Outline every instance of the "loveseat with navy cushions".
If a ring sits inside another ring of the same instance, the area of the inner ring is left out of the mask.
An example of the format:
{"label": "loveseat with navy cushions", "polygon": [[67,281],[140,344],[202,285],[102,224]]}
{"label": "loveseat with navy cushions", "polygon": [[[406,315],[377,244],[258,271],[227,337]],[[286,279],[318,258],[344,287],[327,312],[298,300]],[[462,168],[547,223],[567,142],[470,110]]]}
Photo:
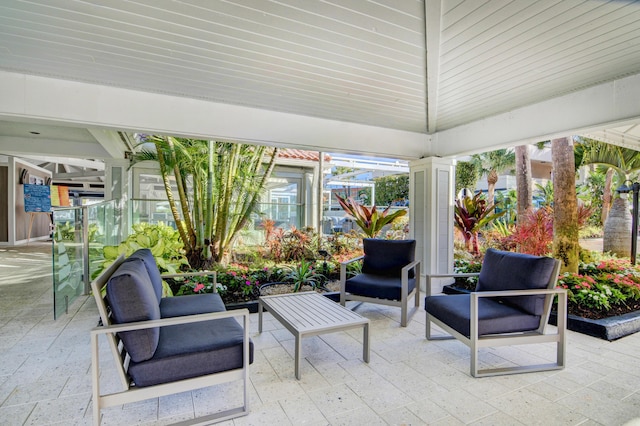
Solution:
{"label": "loveseat with navy cushions", "polygon": [[[247,389],[248,383],[248,365],[252,362],[253,346],[248,337],[249,313],[247,309],[227,311],[218,293],[168,297],[162,297],[162,278],[150,249],[140,249],[127,258],[121,257],[92,283],[92,290],[99,309],[102,325],[92,331],[94,423],[100,424],[101,408],[196,389],[230,381],[243,381],[244,397],[242,406],[219,413],[215,413],[201,420],[224,420],[248,413]],[[105,335],[117,362],[118,372],[125,391],[100,396],[100,384],[98,335]]]}

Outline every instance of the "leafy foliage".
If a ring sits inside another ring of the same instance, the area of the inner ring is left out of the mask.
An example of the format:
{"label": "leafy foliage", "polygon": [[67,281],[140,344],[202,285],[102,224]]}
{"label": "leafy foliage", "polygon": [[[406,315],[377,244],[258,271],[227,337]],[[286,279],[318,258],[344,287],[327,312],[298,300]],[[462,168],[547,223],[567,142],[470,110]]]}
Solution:
{"label": "leafy foliage", "polygon": [[[105,246],[103,249],[104,260],[101,266],[94,273],[95,277],[103,270],[107,268],[122,254],[128,257],[137,250],[143,248],[149,248],[153,255],[161,273],[168,273],[173,274],[177,272],[184,266],[188,265],[184,252],[182,242],[177,231],[171,227],[163,224],[140,223],[133,225],[133,233],[124,241],[117,246]],[[165,284],[165,292],[169,294],[167,286]]]}
{"label": "leafy foliage", "polygon": [[375,179],[375,204],[385,206],[393,205],[399,202],[404,203],[409,197],[409,174],[404,174],[402,175],[397,175],[381,177]]}
{"label": "leafy foliage", "polygon": [[288,267],[285,276],[285,280],[294,284],[293,292],[298,292],[303,285],[311,286],[314,289],[322,283],[324,279],[324,277],[314,269],[314,262],[310,262],[303,260],[295,266]]}
{"label": "leafy foliage", "polygon": [[456,194],[464,188],[475,188],[478,181],[480,177],[480,171],[476,163],[472,162],[463,161],[459,161],[456,165],[456,184],[455,182],[456,190]]}
{"label": "leafy foliage", "polygon": [[589,308],[606,311],[611,310],[613,306],[623,304],[628,300],[640,300],[640,271],[626,260],[618,259],[611,259],[593,263],[580,263],[579,274],[567,273],[561,275],[558,282],[559,287],[567,289],[570,303]]}
{"label": "leafy foliage", "polygon": [[506,238],[506,243],[512,247],[517,249],[518,252],[541,256],[550,253],[553,240],[553,210],[548,207],[544,207],[537,210],[528,212],[520,220],[511,235]]}
{"label": "leafy foliage", "polygon": [[275,228],[275,223],[271,220],[265,220],[263,223],[265,231],[265,243],[267,251],[263,254],[276,262],[288,262],[315,259],[314,247],[318,247],[318,235],[314,228],[308,227],[300,230],[293,226],[288,230],[281,228]]}
{"label": "leafy foliage", "polygon": [[[274,166],[277,149],[253,145],[158,136],[146,136],[143,142],[154,142],[155,151],[146,150],[134,156],[136,161],[155,160],[159,165],[171,211],[178,228],[191,267],[198,269],[208,268],[212,262],[228,262],[229,252],[241,230],[247,225]],[[176,197],[170,184],[170,177],[174,178],[178,193]]]}
{"label": "leafy foliage", "polygon": [[392,213],[390,211],[390,206],[380,213],[374,205],[369,209],[350,197],[345,199],[337,195],[336,196],[341,206],[347,213],[353,217],[356,223],[368,237],[375,238],[381,231],[384,226],[391,223],[397,218],[407,214],[407,210],[398,210]]}
{"label": "leafy foliage", "polygon": [[481,229],[499,217],[504,215],[505,211],[494,213],[494,204],[488,205],[481,192],[477,192],[473,197],[464,197],[456,200],[454,208],[454,224],[457,229],[461,231],[465,240],[465,248],[475,255],[479,254],[479,245],[478,234]]}

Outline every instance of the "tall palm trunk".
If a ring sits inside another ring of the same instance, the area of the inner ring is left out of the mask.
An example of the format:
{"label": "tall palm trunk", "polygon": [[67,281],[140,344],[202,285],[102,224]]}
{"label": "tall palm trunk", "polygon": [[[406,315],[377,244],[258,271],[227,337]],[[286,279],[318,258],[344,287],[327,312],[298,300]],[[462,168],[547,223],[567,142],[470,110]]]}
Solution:
{"label": "tall palm trunk", "polygon": [[603,225],[605,224],[611,207],[612,201],[612,182],[615,171],[613,168],[608,168],[605,177],[605,181],[603,193],[603,200],[601,216],[601,221]]}
{"label": "tall palm trunk", "polygon": [[532,208],[532,190],[533,186],[532,181],[531,164],[528,145],[522,145],[515,148],[516,176],[517,200],[517,220],[519,221],[525,217],[525,213]]}
{"label": "tall palm trunk", "polygon": [[488,189],[487,198],[487,203],[493,205],[495,201],[495,197],[494,195],[495,191],[495,187],[499,178],[498,174],[496,170],[491,170],[487,176]]}
{"label": "tall palm trunk", "polygon": [[554,220],[553,243],[553,256],[562,261],[561,272],[578,272],[579,254],[579,235],[577,207],[577,198],[575,182],[575,175],[573,141],[567,137],[551,140],[554,199]]}

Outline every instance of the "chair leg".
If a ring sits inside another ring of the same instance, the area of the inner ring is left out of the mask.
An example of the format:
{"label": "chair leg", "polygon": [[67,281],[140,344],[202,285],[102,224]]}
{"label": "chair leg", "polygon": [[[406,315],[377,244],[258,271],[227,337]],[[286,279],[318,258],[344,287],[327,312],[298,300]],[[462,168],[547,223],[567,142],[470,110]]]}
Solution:
{"label": "chair leg", "polygon": [[401,327],[406,327],[407,325],[408,312],[407,301],[405,300],[401,307]]}
{"label": "chair leg", "polygon": [[476,344],[473,340],[470,349],[470,373],[473,377],[477,377],[478,375],[478,348]]}

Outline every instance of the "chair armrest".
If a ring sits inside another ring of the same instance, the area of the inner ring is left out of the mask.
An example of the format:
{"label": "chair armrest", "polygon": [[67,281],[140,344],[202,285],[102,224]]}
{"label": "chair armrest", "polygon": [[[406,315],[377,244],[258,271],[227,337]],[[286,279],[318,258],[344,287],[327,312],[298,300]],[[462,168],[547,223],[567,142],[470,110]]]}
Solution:
{"label": "chair armrest", "polygon": [[340,263],[340,264],[345,266],[356,261],[358,261],[364,258],[364,255],[362,255],[348,260]]}
{"label": "chair armrest", "polygon": [[[496,297],[517,296],[540,295],[558,295],[558,319],[557,321],[559,333],[563,333],[566,327],[567,293],[566,289],[558,288],[549,289],[548,287],[543,289],[512,290],[473,292],[470,293],[470,332],[471,338],[478,339],[478,302],[480,297]],[[551,303],[549,303],[547,312],[543,312],[542,317],[542,321],[544,321],[543,328],[546,326],[551,309]]]}
{"label": "chair armrest", "polygon": [[566,290],[561,288],[555,288],[551,289],[546,288],[542,289],[534,289],[512,290],[487,291],[471,292],[470,294],[472,298],[485,297],[497,297],[520,296],[538,295],[553,294],[557,294],[566,293]]}
{"label": "chair armrest", "polygon": [[341,293],[345,293],[346,273],[346,268],[348,264],[361,260],[365,257],[363,255],[348,260],[340,263],[340,289]]}
{"label": "chair armrest", "polygon": [[408,274],[408,271],[413,268],[419,265],[420,265],[421,261],[420,260],[416,260],[404,266],[401,270],[401,274]]}
{"label": "chair armrest", "polygon": [[480,275],[479,271],[474,273],[462,273],[442,274],[428,274],[425,276],[430,277],[436,278],[453,277],[467,277],[478,276]]}
{"label": "chair armrest", "polygon": [[426,274],[426,290],[427,296],[431,296],[431,288],[432,278],[458,278],[477,277],[481,273],[478,272],[474,273],[463,273],[441,274]]}
{"label": "chair armrest", "polygon": [[96,327],[91,330],[91,334],[95,335],[145,329],[159,327],[181,324],[185,324],[232,317],[244,317],[245,323],[248,326],[249,316],[249,312],[247,308],[235,310],[227,311],[183,316],[135,322]]}

